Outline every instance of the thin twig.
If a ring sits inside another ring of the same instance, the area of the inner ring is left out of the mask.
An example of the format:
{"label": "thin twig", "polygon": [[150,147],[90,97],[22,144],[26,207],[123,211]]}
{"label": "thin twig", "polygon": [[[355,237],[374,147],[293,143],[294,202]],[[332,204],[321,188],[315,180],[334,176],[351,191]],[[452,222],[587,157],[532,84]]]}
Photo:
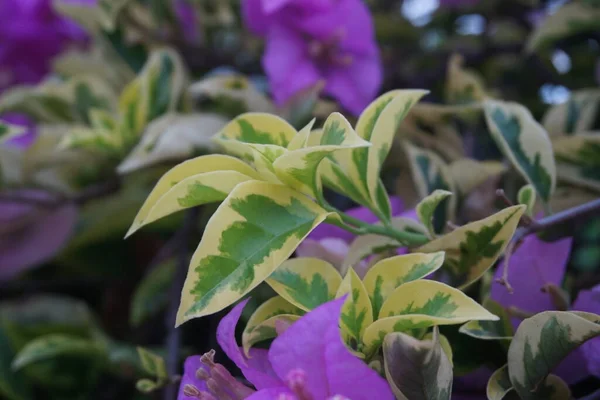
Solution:
{"label": "thin twig", "polygon": [[[199,213],[199,208],[195,207],[187,211],[186,218],[183,225],[176,235],[178,256],[176,272],[169,293],[169,307],[167,311],[165,323],[166,323],[168,331],[166,342],[167,354],[166,365],[168,376],[172,377],[177,373],[179,362],[179,351],[181,343],[181,331],[175,327],[175,323],[181,292],[186,275],[189,261],[188,240],[195,230]],[[175,400],[178,386],[170,384],[165,387],[163,395],[163,400]]]}

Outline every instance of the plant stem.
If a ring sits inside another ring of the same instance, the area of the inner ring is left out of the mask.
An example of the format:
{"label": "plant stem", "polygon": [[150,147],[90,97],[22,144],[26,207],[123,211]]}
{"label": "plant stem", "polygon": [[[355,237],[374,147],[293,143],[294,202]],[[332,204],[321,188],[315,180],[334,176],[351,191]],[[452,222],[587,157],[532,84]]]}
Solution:
{"label": "plant stem", "polygon": [[[169,292],[169,307],[167,312],[165,321],[168,331],[166,342],[167,353],[166,364],[167,372],[168,376],[172,378],[177,373],[179,364],[179,351],[181,343],[181,330],[174,327],[181,293],[187,272],[189,260],[188,243],[189,238],[194,231],[198,220],[199,210],[198,206],[188,210],[184,224],[173,238],[177,240],[178,256],[176,273]],[[169,384],[164,389],[163,400],[174,400],[178,389],[177,385]]]}

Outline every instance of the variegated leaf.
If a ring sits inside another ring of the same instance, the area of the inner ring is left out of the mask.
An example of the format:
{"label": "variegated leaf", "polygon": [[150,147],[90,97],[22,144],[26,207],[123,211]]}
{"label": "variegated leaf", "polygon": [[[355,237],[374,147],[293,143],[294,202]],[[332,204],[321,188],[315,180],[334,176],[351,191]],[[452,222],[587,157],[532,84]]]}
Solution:
{"label": "variegated leaf", "polygon": [[[290,151],[298,150],[307,147],[309,137],[311,134],[316,119],[313,118],[310,122],[295,135],[289,143],[287,148]],[[319,130],[319,141],[320,143],[320,138],[322,134],[322,130]]]}
{"label": "variegated leaf", "polygon": [[[349,248],[345,258],[342,264],[341,270],[344,275],[348,267],[354,265],[370,255],[397,248],[401,246],[407,245],[407,243],[401,243],[396,240],[391,238],[373,234],[359,236],[354,239]],[[401,217],[394,217],[391,222],[391,226],[398,231],[405,231],[417,233],[426,234],[426,228],[419,223],[409,218]]]}
{"label": "variegated leaf", "polygon": [[491,299],[487,298],[482,305],[493,314],[499,317],[499,320],[493,321],[469,321],[458,330],[463,333],[478,339],[489,340],[511,340],[513,336],[513,330],[509,315],[504,307]]}
{"label": "variegated leaf", "polygon": [[340,323],[342,335],[346,344],[354,351],[359,353],[363,353],[361,338],[364,331],[373,321],[372,307],[369,296],[363,283],[352,267],[349,269],[336,294],[336,298],[349,294],[342,308],[340,318]]}
{"label": "variegated leaf", "polygon": [[192,84],[187,91],[195,98],[200,99],[204,97],[217,101],[225,100],[239,104],[239,108],[247,112],[256,112],[275,113],[275,108],[271,100],[255,87],[254,85],[246,76],[237,74],[216,75],[205,78]]}
{"label": "variegated leaf", "polygon": [[565,390],[560,384],[555,385],[547,379],[551,371],[570,353],[586,341],[600,335],[600,316],[595,314],[554,311],[546,311],[525,319],[519,326],[508,350],[508,370],[511,382],[516,391],[523,400],[547,398],[561,398],[552,395],[557,390]]}
{"label": "variegated leaf", "polygon": [[118,172],[124,174],[161,162],[186,159],[202,151],[206,152],[214,148],[214,143],[209,139],[225,125],[227,121],[222,117],[216,114],[195,113],[190,115],[176,114],[167,114],[150,123],[139,142],[118,167]]}
{"label": "variegated leaf", "polygon": [[488,100],[484,104],[484,108],[487,124],[492,137],[502,152],[529,183],[533,185],[542,200],[546,203],[550,200],[556,185],[556,167],[551,143],[545,129],[538,123],[524,106],[514,103]]}
{"label": "variegated leaf", "polygon": [[[436,190],[443,190],[453,193],[456,191],[454,182],[447,164],[436,154],[430,151],[418,148],[408,143],[405,143],[405,148],[410,162],[413,179],[420,197],[425,198]],[[436,233],[442,232],[445,227],[446,221],[453,219],[456,208],[456,197],[448,197],[437,210],[434,215],[434,229]]]}
{"label": "variegated leaf", "polygon": [[74,127],[65,133],[57,147],[61,150],[84,150],[88,152],[104,156],[110,158],[117,159],[122,156],[123,143],[121,137],[109,131],[91,129],[84,127]]}
{"label": "variegated leaf", "polygon": [[428,91],[422,90],[395,90],[382,95],[372,102],[363,112],[360,116],[356,126],[356,133],[365,140],[371,142],[371,147],[359,149],[352,152],[353,167],[358,171],[359,184],[363,186],[363,191],[367,194],[373,209],[384,219],[389,221],[391,217],[388,198],[385,191],[381,191],[379,184],[379,177],[382,165],[390,150],[395,135],[400,124],[409,111]]}
{"label": "variegated leaf", "polygon": [[444,190],[436,189],[430,194],[418,203],[416,207],[416,212],[419,219],[427,228],[430,238],[434,238],[436,234],[433,224],[434,222],[434,215],[438,207],[444,200],[453,195],[451,192]]}
{"label": "variegated leaf", "polygon": [[27,343],[18,353],[11,364],[13,369],[21,369],[32,364],[42,361],[62,356],[101,356],[104,350],[99,343],[78,337],[61,334],[47,334],[39,337]]}
{"label": "variegated leaf", "polygon": [[[220,195],[214,193],[210,186],[205,189],[202,185],[202,180],[209,179],[215,181],[213,177],[220,174],[235,179],[230,182],[231,189],[224,190],[223,182],[219,182],[220,193],[228,192],[235,187],[235,183],[243,181],[242,176],[250,177],[254,179],[260,179],[259,175],[248,165],[236,158],[223,155],[207,155],[188,160],[176,166],[163,175],[149,195],[137,214],[133,223],[126,235],[128,237],[147,223],[146,221],[156,205],[168,192],[175,190],[179,195],[171,198],[177,203],[170,206],[176,208],[180,206],[178,200],[179,196],[197,201],[203,197],[207,201],[218,201]],[[187,178],[192,178],[182,185],[176,186]],[[201,186],[195,186],[193,182],[199,182]],[[183,200],[184,204],[190,204],[190,201]],[[154,212],[159,213],[163,210],[158,209]],[[209,173],[214,173],[217,175],[205,175]],[[187,189],[191,189],[188,193],[184,193]]]}
{"label": "variegated leaf", "polygon": [[274,271],[266,281],[280,296],[293,305],[305,311],[309,311],[335,298],[336,293],[342,281],[342,278],[338,271],[332,265],[325,261],[315,258],[303,257],[290,259],[286,261],[278,268]]}
{"label": "variegated leaf", "polygon": [[113,31],[116,26],[116,22],[119,15],[127,6],[132,0],[98,0],[97,5],[97,10],[98,18],[101,23],[105,29],[109,31]]}
{"label": "variegated leaf", "polygon": [[559,163],[557,167],[558,179],[563,182],[580,187],[592,190],[596,192],[600,191],[600,176],[598,173],[599,169],[595,166],[589,167],[578,166],[570,163]]}
{"label": "variegated leaf", "polygon": [[125,87],[119,99],[120,123],[118,128],[127,148],[133,147],[138,141],[140,136],[149,122],[165,114],[176,111],[181,102],[187,80],[186,71],[180,56],[175,51],[168,49],[161,49],[153,52],[137,77]]}
{"label": "variegated leaf", "polygon": [[584,90],[574,91],[566,102],[551,107],[545,114],[542,119],[542,124],[552,138],[582,132],[600,129],[596,122],[596,118],[600,109],[600,89],[582,89]]}
{"label": "variegated leaf", "polygon": [[160,356],[142,347],[137,347],[138,355],[140,359],[142,368],[150,375],[159,379],[160,380],[168,378],[168,374],[166,368],[165,360]]}
{"label": "variegated leaf", "polygon": [[517,200],[519,204],[522,204],[526,206],[526,214],[531,217],[532,217],[536,201],[536,194],[535,190],[532,185],[528,184],[519,189],[517,196]]}
{"label": "variegated leaf", "polygon": [[417,249],[417,251],[428,253],[438,251],[446,251],[445,268],[451,274],[451,285],[463,289],[477,280],[493,265],[509,243],[526,208],[524,205],[516,205],[505,209],[487,218],[464,225],[432,241]]}
{"label": "variegated leaf", "polygon": [[462,158],[453,162],[449,166],[449,172],[456,187],[461,195],[466,195],[492,177],[499,175],[504,172],[506,168],[503,163],[495,161],[479,161],[467,158]]}
{"label": "variegated leaf", "polygon": [[0,121],[0,144],[7,142],[7,141],[19,136],[26,131],[24,127],[20,126],[11,124]]}
{"label": "variegated leaf", "polygon": [[[286,148],[297,133],[297,132],[291,125],[281,118],[271,114],[261,113],[245,113],[240,115],[227,124],[213,139],[227,151],[242,158],[253,158],[253,154],[252,149],[260,149],[264,145],[274,145],[282,148]],[[249,146],[253,144],[256,146]]]}
{"label": "variegated leaf", "polygon": [[275,160],[273,167],[278,178],[289,186],[313,197],[319,197],[322,189],[317,170],[322,160],[338,151],[348,152],[352,149],[370,146],[370,143],[363,140],[357,135],[344,117],[338,113],[332,113],[325,122],[318,145],[287,152]]}
{"label": "variegated leaf", "polygon": [[442,265],[444,261],[444,252],[427,254],[418,253],[396,256],[379,261],[368,270],[363,280],[366,289],[372,303],[374,320],[378,319],[380,310],[387,298],[402,284],[423,278],[439,269]]}
{"label": "variegated leaf", "polygon": [[216,211],[208,223],[206,229],[211,234],[204,236],[192,258],[184,286],[176,324],[180,325],[188,320],[219,311],[235,302],[264,280],[292,254],[300,242],[318,225],[329,216],[327,212],[300,193],[280,185],[256,181],[250,181],[238,185]]}
{"label": "variegated leaf", "polygon": [[147,394],[151,393],[159,389],[162,385],[149,379],[143,378],[144,379],[139,379],[136,383],[136,389],[141,392]]}
{"label": "variegated leaf", "polygon": [[550,46],[557,41],[584,32],[597,30],[598,24],[600,17],[600,6],[595,5],[592,1],[574,1],[563,5],[555,13],[548,16],[537,27],[530,36],[527,41],[526,46],[527,51],[532,51],[544,49]]}
{"label": "variegated leaf", "polygon": [[556,157],[562,161],[575,164],[582,167],[600,167],[600,138],[600,132],[583,132],[570,136],[566,136],[555,138],[552,143]]}
{"label": "variegated leaf", "polygon": [[396,398],[400,400],[450,400],[452,391],[453,375],[452,364],[443,350],[439,340],[439,330],[435,326],[432,340],[420,341],[404,333],[396,332],[386,335],[383,345],[384,366],[386,378]]}
{"label": "variegated leaf", "polygon": [[501,400],[505,398],[509,393],[514,392],[510,378],[508,372],[508,365],[504,365],[504,366],[496,370],[489,379],[487,385],[486,392],[488,400]]}
{"label": "variegated leaf", "polygon": [[446,86],[445,91],[446,103],[450,105],[476,105],[487,97],[485,86],[481,77],[475,72],[464,68],[464,58],[459,54],[454,53],[449,59],[446,80]]}
{"label": "variegated leaf", "polygon": [[386,334],[393,332],[402,332],[411,331],[437,325],[445,325],[460,324],[470,320],[497,320],[498,318],[459,290],[435,281],[422,279],[402,284],[385,301],[380,311],[378,319],[366,329],[363,335],[363,341],[367,354],[372,354],[381,344]]}
{"label": "variegated leaf", "polygon": [[293,305],[280,296],[275,296],[259,306],[248,320],[242,336],[242,346],[247,357],[250,356],[249,351],[252,346],[261,341],[270,339],[277,336],[276,324],[281,322],[288,323],[293,322],[301,317],[305,312]]}

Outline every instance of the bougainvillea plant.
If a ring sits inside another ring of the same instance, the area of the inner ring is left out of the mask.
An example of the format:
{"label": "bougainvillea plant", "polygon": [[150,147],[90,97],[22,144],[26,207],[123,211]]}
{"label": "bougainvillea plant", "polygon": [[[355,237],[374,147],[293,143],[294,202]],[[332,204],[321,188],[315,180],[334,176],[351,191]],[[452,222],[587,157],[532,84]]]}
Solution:
{"label": "bougainvillea plant", "polygon": [[4,0],[0,7],[0,397],[12,400],[54,399],[305,400],[595,399],[600,395],[600,219],[600,117],[598,1],[444,1],[436,2],[367,0]]}

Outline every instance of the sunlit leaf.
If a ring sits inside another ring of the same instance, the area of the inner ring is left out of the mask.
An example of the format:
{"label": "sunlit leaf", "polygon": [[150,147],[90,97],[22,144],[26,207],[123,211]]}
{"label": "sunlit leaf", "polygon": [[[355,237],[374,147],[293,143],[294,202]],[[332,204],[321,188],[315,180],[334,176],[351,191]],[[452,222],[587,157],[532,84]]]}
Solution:
{"label": "sunlit leaf", "polygon": [[447,400],[451,399],[453,376],[452,365],[440,344],[438,330],[435,326],[432,340],[420,341],[406,334],[397,332],[386,335],[383,345],[383,353],[385,365],[385,375],[397,399],[408,400]]}
{"label": "sunlit leaf", "polygon": [[547,203],[553,194],[556,184],[556,167],[551,143],[545,129],[537,122],[526,108],[520,104],[489,100],[484,103],[484,108],[487,124],[492,137],[502,152],[529,183],[533,185],[543,201]]}
{"label": "sunlit leaf", "polygon": [[330,214],[322,209],[303,195],[283,186],[264,182],[250,181],[238,185],[219,207],[208,223],[206,229],[210,234],[204,236],[192,258],[183,290],[177,318],[177,326],[188,320],[216,312],[232,304],[264,280],[291,255],[302,240]]}
{"label": "sunlit leaf", "polygon": [[523,204],[507,208],[487,218],[460,227],[417,249],[417,251],[426,253],[440,251],[446,251],[445,268],[450,274],[452,286],[464,288],[479,279],[495,262],[507,246],[517,227],[518,223],[526,208]]}

